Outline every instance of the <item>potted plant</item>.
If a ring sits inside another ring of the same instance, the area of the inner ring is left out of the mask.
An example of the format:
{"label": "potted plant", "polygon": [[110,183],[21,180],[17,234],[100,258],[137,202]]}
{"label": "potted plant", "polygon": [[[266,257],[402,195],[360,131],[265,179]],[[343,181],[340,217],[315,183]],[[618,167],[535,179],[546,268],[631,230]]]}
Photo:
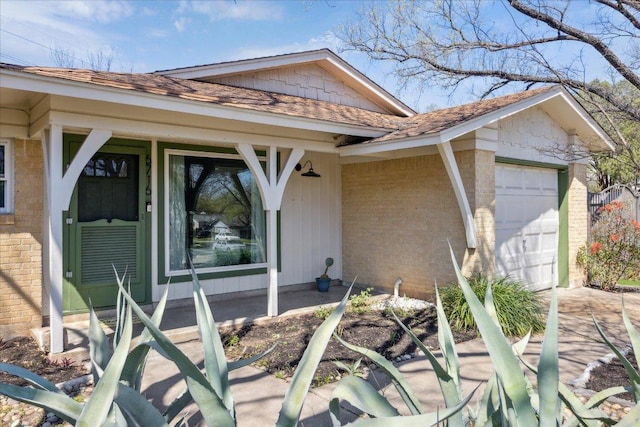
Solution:
{"label": "potted plant", "polygon": [[329,267],[333,265],[334,261],[332,257],[328,257],[325,261],[325,268],[324,272],[321,276],[316,278],[316,283],[318,291],[323,292],[327,292],[329,289],[331,278],[327,274]]}

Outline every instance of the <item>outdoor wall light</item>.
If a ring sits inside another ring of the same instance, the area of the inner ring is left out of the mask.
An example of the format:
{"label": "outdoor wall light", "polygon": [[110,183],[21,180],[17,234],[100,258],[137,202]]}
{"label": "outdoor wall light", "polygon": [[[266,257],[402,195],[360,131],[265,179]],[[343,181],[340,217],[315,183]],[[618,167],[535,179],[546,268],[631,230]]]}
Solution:
{"label": "outdoor wall light", "polygon": [[307,160],[302,167],[300,163],[296,164],[295,169],[296,171],[300,171],[302,168],[306,167],[307,164],[309,164],[309,169],[308,171],[301,174],[301,176],[310,177],[321,177],[321,175],[320,175],[314,171],[312,163],[310,160]]}

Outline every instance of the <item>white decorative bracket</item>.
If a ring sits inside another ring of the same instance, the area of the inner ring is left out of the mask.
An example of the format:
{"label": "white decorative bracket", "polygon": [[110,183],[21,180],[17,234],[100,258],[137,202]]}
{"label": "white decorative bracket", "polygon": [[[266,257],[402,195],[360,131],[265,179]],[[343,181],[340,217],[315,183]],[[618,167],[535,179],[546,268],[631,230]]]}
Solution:
{"label": "white decorative bracket", "polygon": [[45,238],[45,247],[43,251],[46,255],[45,271],[43,274],[49,293],[50,337],[50,351],[55,354],[64,351],[63,327],[63,273],[62,269],[63,261],[63,211],[68,210],[73,192],[79,176],[86,164],[91,158],[112,136],[112,131],[93,129],[87,137],[67,170],[63,172],[63,129],[61,125],[52,124],[45,134],[42,147],[45,160],[45,164],[48,222],[46,226],[48,232]]}
{"label": "white decorative bracket", "polygon": [[445,166],[448,175],[453,187],[458,203],[461,212],[464,225],[467,243],[467,248],[474,249],[477,247],[477,236],[475,224],[468,200],[461,177],[450,142],[451,141],[445,141],[436,145],[437,147]]}
{"label": "white decorative bracket", "polygon": [[248,144],[236,144],[235,148],[247,164],[257,182],[262,199],[264,208],[267,213],[267,258],[269,282],[267,290],[267,315],[272,316],[278,316],[277,251],[277,213],[280,209],[285,188],[293,170],[304,154],[304,150],[298,148],[292,149],[279,177],[277,173],[277,147],[272,146],[268,147],[266,173],[263,169],[252,145]]}

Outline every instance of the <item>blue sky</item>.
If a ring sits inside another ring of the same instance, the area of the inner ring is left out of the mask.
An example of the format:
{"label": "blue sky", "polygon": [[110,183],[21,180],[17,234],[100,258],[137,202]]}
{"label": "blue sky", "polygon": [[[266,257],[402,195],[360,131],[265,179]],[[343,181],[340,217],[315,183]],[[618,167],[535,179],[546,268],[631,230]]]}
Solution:
{"label": "blue sky", "polygon": [[120,0],[50,1],[0,0],[0,61],[24,65],[56,66],[50,51],[55,49],[67,51],[75,58],[75,67],[88,67],[87,59],[89,54],[104,53],[112,57],[111,72],[145,72],[323,48],[330,48],[359,70],[414,109],[424,111],[435,105],[442,107],[476,100],[470,93],[459,93],[450,98],[441,90],[431,87],[419,94],[414,88],[402,90],[393,75],[391,64],[370,61],[364,55],[352,52],[340,52],[340,41],[335,35],[337,26],[356,16],[358,9],[366,6],[366,2],[358,0],[304,0],[168,1]]}
{"label": "blue sky", "polygon": [[322,0],[294,1],[107,1],[20,1],[0,0],[0,61],[24,65],[56,66],[51,54],[52,49],[69,51],[76,60],[74,67],[88,67],[87,58],[90,53],[104,52],[112,56],[111,72],[145,72],[323,48],[330,48],[344,59],[414,109],[425,109],[419,105],[438,104],[445,107],[448,102],[445,94],[433,92],[419,98],[413,93],[400,90],[388,64],[373,63],[362,54],[351,52],[340,52],[340,42],[335,35],[337,25],[344,22],[366,3],[359,1]]}

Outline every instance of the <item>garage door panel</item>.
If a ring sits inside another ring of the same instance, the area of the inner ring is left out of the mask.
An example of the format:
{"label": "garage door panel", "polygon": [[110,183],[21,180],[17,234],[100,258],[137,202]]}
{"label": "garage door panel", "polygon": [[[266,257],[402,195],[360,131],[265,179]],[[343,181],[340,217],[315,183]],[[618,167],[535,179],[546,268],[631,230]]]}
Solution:
{"label": "garage door panel", "polygon": [[558,226],[559,222],[558,207],[557,170],[511,165],[496,165],[496,267],[498,274],[521,280],[534,289],[550,288],[557,281],[556,264],[558,245]]}
{"label": "garage door panel", "polygon": [[541,189],[547,192],[557,193],[558,189],[557,171],[552,170],[550,171],[546,171],[540,174],[541,182]]}

